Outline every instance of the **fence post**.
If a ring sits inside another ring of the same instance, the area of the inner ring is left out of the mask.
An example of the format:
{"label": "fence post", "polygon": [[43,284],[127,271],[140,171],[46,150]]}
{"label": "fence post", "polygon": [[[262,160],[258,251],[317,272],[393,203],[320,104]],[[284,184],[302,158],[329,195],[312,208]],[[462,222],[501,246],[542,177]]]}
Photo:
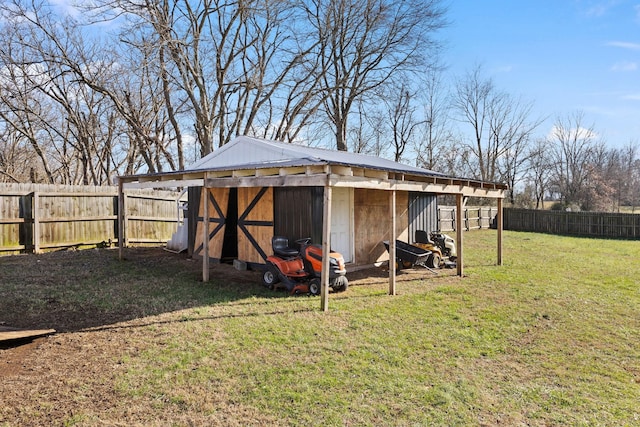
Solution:
{"label": "fence post", "polygon": [[498,197],[497,202],[497,211],[496,215],[497,219],[496,223],[497,233],[497,265],[503,265],[503,256],[502,258],[503,250],[503,199]]}
{"label": "fence post", "polygon": [[457,276],[464,277],[463,256],[464,251],[463,246],[463,231],[462,227],[464,202],[463,195],[458,193],[456,196],[456,215],[455,215],[457,224],[456,231],[457,261],[456,259],[457,271]]}
{"label": "fence post", "polygon": [[120,178],[118,181],[118,213],[117,217],[118,229],[118,237],[119,257],[120,261],[124,259],[125,235],[126,235],[126,225],[125,212],[126,214],[125,197],[123,182]]}
{"label": "fence post", "polygon": [[463,211],[464,215],[464,218],[465,230],[468,231],[470,230],[469,215],[469,211],[468,207],[465,206]]}
{"label": "fence post", "polygon": [[33,243],[34,253],[40,253],[40,231],[41,227],[40,222],[40,201],[39,194],[36,190],[32,194],[32,207],[33,229],[33,237],[32,235]]}

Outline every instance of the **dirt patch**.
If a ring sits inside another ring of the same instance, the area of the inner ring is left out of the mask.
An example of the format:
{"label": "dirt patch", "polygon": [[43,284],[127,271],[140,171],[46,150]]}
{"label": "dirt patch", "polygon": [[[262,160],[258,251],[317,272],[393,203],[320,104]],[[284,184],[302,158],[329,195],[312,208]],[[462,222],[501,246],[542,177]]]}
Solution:
{"label": "dirt patch", "polygon": [[[0,324],[21,328],[56,328],[57,334],[0,348],[0,424],[17,425],[102,424],[100,413],[108,420],[126,420],[125,424],[164,425],[176,421],[180,425],[208,425],[277,424],[277,420],[267,419],[253,409],[222,405],[215,411],[207,413],[188,412],[196,418],[183,419],[181,414],[162,412],[173,406],[165,405],[163,410],[151,411],[157,404],[143,396],[129,396],[118,392],[118,380],[126,370],[123,360],[145,350],[136,347],[136,334],[149,333],[148,322],[176,321],[177,313],[203,305],[224,304],[256,295],[283,298],[288,297],[286,292],[269,291],[261,285],[261,271],[240,271],[227,264],[211,264],[210,283],[202,283],[202,262],[156,248],[138,248],[125,251],[126,261],[119,261],[117,250],[64,251],[39,255],[0,256],[0,290],[4,296],[0,305]],[[360,286],[388,281],[388,272],[385,268],[349,273],[350,286]],[[399,272],[398,281],[413,280],[430,272],[416,269]]]}

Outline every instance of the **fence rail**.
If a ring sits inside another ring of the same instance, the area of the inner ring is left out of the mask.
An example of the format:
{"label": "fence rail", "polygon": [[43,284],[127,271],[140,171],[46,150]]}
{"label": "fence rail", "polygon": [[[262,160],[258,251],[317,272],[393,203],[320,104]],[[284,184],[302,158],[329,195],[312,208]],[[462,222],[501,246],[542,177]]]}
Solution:
{"label": "fence rail", "polygon": [[[0,254],[28,252],[41,252],[45,250],[78,246],[93,246],[117,244],[118,234],[118,202],[117,187],[66,186],[25,184],[0,184]],[[125,195],[125,213],[128,244],[158,244],[167,242],[175,230],[180,211],[175,203],[179,193],[167,191],[139,190],[126,190]]]}
{"label": "fence rail", "polygon": [[504,228],[508,230],[521,231],[527,231],[566,235],[573,235],[594,237],[640,239],[640,215],[634,214],[595,212],[576,212],[552,211],[506,208],[504,212]]}
{"label": "fence rail", "polygon": [[[497,207],[465,207],[463,213],[463,221],[462,228],[467,231],[474,229],[479,229],[490,228],[493,219],[497,213]],[[439,206],[437,210],[437,217],[439,230],[445,232],[456,231],[456,206]]]}

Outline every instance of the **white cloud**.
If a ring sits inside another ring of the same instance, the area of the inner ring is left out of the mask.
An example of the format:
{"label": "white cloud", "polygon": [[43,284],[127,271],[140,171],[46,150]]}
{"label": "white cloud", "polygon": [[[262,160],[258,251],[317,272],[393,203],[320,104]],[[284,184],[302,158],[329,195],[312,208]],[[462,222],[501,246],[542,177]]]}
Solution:
{"label": "white cloud", "polygon": [[630,94],[622,96],[621,99],[626,100],[636,101],[640,101],[640,93],[636,94]]}
{"label": "white cloud", "polygon": [[617,41],[612,41],[605,44],[608,46],[618,47],[631,50],[640,50],[640,43],[627,42]]}
{"label": "white cloud", "polygon": [[611,71],[624,72],[632,71],[636,71],[638,68],[638,64],[634,62],[622,61],[624,62],[619,62],[614,64],[611,68]]}
{"label": "white cloud", "polygon": [[598,139],[599,135],[592,130],[580,127],[567,130],[553,125],[548,135],[548,139],[569,140],[579,140]]}

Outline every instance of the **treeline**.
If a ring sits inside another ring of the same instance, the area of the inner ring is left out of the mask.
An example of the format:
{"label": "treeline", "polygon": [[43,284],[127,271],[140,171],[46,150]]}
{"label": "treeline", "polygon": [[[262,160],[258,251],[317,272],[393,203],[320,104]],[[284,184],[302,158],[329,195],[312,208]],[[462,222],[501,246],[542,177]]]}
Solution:
{"label": "treeline", "polygon": [[438,48],[434,33],[445,24],[443,9],[437,0],[159,0],[144,2],[129,0],[99,0],[78,3],[77,8],[64,11],[43,0],[6,0],[0,3],[0,132],[1,149],[0,170],[5,180],[95,184],[109,183],[115,175],[179,169],[242,134],[287,141],[333,141],[334,148],[347,151],[347,132],[352,114],[366,104],[412,79],[429,67]]}
{"label": "treeline", "polygon": [[177,170],[231,141],[237,135],[248,135],[378,155],[456,176],[509,183],[511,204],[539,208],[549,196],[559,201],[558,207],[613,210],[621,205],[638,204],[638,154],[633,143],[622,149],[608,149],[579,111],[557,119],[549,137],[535,136],[545,118],[532,116],[533,104],[502,90],[477,65],[463,76],[451,76],[441,62],[440,30],[449,23],[445,3],[440,0],[160,0],[144,2],[129,0],[93,0],[65,10],[44,0],[4,0],[0,5],[0,181],[103,185],[111,183],[116,175]]}

